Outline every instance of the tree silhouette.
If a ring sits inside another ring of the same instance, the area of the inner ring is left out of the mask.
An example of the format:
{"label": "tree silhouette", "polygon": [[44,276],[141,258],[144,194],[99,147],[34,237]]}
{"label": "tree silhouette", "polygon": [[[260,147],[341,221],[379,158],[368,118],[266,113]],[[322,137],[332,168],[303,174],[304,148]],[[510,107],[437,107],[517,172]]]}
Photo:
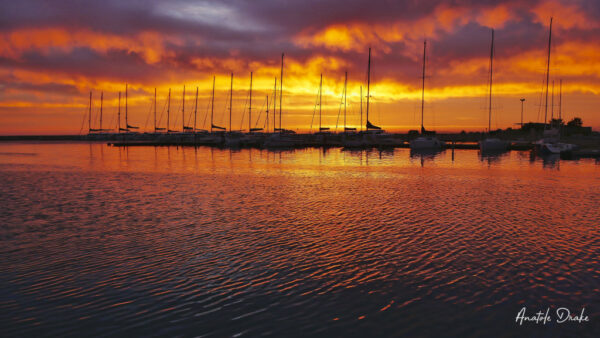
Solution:
{"label": "tree silhouette", "polygon": [[575,117],[567,123],[567,126],[574,127],[582,127],[583,123],[581,118],[577,117]]}

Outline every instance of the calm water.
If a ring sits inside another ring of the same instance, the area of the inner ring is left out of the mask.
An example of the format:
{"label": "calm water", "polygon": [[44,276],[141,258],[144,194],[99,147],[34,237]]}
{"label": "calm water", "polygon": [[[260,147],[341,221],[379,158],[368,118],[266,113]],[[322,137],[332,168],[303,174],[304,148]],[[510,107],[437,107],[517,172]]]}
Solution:
{"label": "calm water", "polygon": [[[0,231],[2,259],[0,263],[0,336],[134,335],[139,336],[301,336],[305,335],[348,336],[594,336],[600,330],[600,164],[591,159],[573,162],[534,158],[527,152],[511,152],[499,157],[481,158],[476,150],[447,151],[435,156],[411,156],[407,148],[389,152],[306,149],[289,152],[249,150],[234,151],[205,148],[113,148],[98,144],[0,143]],[[549,307],[552,323],[519,325],[514,321],[521,307],[527,307],[527,316]],[[590,322],[556,324],[555,309],[567,306],[576,315],[584,308]]]}

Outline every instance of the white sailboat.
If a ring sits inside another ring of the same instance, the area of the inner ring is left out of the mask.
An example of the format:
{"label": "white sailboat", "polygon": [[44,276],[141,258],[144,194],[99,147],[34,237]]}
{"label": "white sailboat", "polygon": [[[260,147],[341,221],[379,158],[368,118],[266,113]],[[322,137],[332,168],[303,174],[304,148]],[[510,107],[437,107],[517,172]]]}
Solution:
{"label": "white sailboat", "polygon": [[423,65],[422,82],[422,92],[421,127],[421,136],[418,137],[410,141],[410,150],[438,150],[442,148],[445,144],[436,137],[428,133],[424,127],[423,119],[424,117],[424,100],[425,78],[426,52],[426,41],[424,41]]}
{"label": "white sailboat", "polygon": [[[279,103],[279,127],[274,129],[274,133],[269,136],[265,141],[264,146],[268,148],[292,148],[297,146],[298,142],[294,131],[282,128],[282,105],[283,83],[283,75],[284,55],[282,52],[281,61],[280,88]],[[275,107],[276,98],[274,101],[274,105]],[[276,110],[274,108],[274,116]],[[275,117],[274,119],[274,126],[275,124]]]}
{"label": "white sailboat", "polygon": [[492,28],[492,35],[490,57],[489,80],[489,100],[488,123],[488,130],[489,136],[483,140],[479,142],[480,150],[483,152],[499,152],[507,150],[508,143],[507,142],[496,137],[491,137],[491,121],[492,99],[493,68],[494,42],[494,31]]}
{"label": "white sailboat", "polygon": [[[576,145],[560,142],[560,134],[559,129],[551,128],[549,129],[544,129],[543,138],[535,142],[535,146],[539,153],[544,154],[557,154],[566,153],[576,149]],[[553,19],[551,16],[550,21],[549,31],[548,50],[547,59],[546,80],[545,109],[544,124],[546,127],[547,123],[548,103],[550,72],[551,43],[552,27]]]}

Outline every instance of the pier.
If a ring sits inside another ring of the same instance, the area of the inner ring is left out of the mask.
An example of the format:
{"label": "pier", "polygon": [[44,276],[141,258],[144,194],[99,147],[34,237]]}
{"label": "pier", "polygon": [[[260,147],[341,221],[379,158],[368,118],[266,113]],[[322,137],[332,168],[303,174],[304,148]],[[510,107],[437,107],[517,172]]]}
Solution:
{"label": "pier", "polygon": [[[162,134],[158,135],[148,134],[139,134],[119,135],[109,140],[105,140],[109,146],[118,147],[165,147],[169,146],[184,147],[196,147],[203,146],[238,149],[243,148],[252,148],[272,150],[281,149],[326,148],[359,149],[381,149],[410,148],[411,134],[391,133],[329,133],[297,134],[289,131],[285,133],[234,133],[220,132],[216,133]],[[569,153],[561,154],[562,159],[600,158],[599,142],[593,136],[593,140],[587,139],[575,141],[579,146]],[[476,150],[480,149],[478,141],[460,134],[443,134],[438,137],[445,143],[441,150],[467,149]],[[531,141],[506,139],[508,146],[506,151],[536,151],[535,143]]]}

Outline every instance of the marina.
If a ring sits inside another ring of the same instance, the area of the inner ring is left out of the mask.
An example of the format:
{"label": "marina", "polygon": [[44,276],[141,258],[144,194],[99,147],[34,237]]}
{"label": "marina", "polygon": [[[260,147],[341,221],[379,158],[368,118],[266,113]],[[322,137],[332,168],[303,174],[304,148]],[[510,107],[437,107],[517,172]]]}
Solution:
{"label": "marina", "polygon": [[[564,139],[569,139],[561,129],[566,127],[562,119],[562,88],[560,94],[559,117],[554,120],[554,89],[551,96],[552,117],[548,124],[548,108],[552,30],[552,18],[550,18],[545,86],[544,123],[526,123],[521,120],[520,129],[492,130],[492,104],[493,64],[495,51],[494,42],[494,29],[491,30],[491,44],[489,58],[488,85],[489,90],[488,105],[488,126],[486,130],[466,137],[465,133],[441,135],[432,130],[427,130],[424,125],[427,52],[427,40],[423,42],[422,74],[421,79],[421,122],[419,131],[413,130],[405,134],[388,132],[372,123],[369,116],[371,96],[371,48],[368,49],[365,118],[363,126],[363,106],[362,85],[360,89],[360,128],[347,126],[347,92],[348,72],[345,76],[342,98],[335,130],[322,124],[323,76],[321,72],[315,107],[310,125],[311,132],[317,111],[316,132],[298,133],[291,129],[285,129],[282,120],[284,61],[284,53],[281,54],[279,85],[276,77],[271,95],[272,109],[270,113],[269,96],[267,94],[265,111],[260,111],[256,120],[252,119],[252,72],[250,72],[247,102],[249,107],[243,109],[242,122],[247,112],[247,130],[233,129],[233,119],[234,73],[230,75],[230,88],[228,96],[228,127],[218,126],[215,121],[215,75],[212,79],[212,90],[210,98],[210,114],[204,116],[204,121],[210,116],[208,129],[198,129],[198,86],[196,92],[193,111],[185,112],[185,85],[183,86],[181,108],[181,130],[171,129],[171,90],[169,88],[166,109],[166,128],[157,127],[157,95],[154,89],[153,112],[154,126],[152,132],[138,132],[139,128],[128,123],[128,92],[125,84],[125,128],[121,128],[121,95],[119,91],[118,124],[116,133],[102,127],[103,92],[100,97],[99,128],[92,128],[92,92],[90,92],[87,116],[89,133],[83,139],[94,141],[106,141],[109,145],[118,147],[141,146],[210,146],[232,148],[288,149],[314,147],[324,148],[339,147],[344,149],[395,148],[409,148],[414,151],[440,151],[444,149],[479,149],[484,153],[495,153],[513,150],[532,150],[541,155],[557,154],[565,158],[597,157],[600,150],[600,135],[581,128],[570,131],[577,136],[567,143]],[[343,110],[343,124],[338,132],[338,123]],[[478,135],[474,140],[472,135]]]}
{"label": "marina", "polygon": [[309,1],[168,0],[122,1],[29,0],[0,3],[0,98],[0,337],[374,337],[568,337],[597,338],[600,328],[600,1],[541,0],[531,1]]}

